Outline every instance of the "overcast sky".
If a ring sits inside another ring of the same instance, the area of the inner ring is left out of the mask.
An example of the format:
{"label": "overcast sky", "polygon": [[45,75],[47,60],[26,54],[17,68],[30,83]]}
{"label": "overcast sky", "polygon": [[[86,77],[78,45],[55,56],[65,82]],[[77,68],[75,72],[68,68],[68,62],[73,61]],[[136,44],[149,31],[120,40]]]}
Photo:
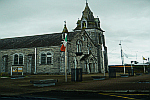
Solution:
{"label": "overcast sky", "polygon": [[[142,55],[146,58],[150,57],[150,0],[88,0],[89,6],[95,17],[99,16],[101,23],[101,28],[105,31],[104,35],[105,35],[106,46],[108,47],[108,55],[109,65],[116,64],[121,64],[120,49],[119,43],[121,39],[122,44],[123,52],[127,54],[128,58],[125,57],[125,63],[130,63],[131,60],[136,60],[142,64]],[[15,37],[28,36],[53,33],[62,32],[63,27],[65,19],[67,22],[68,31],[72,31],[76,26],[77,20],[81,18],[82,12],[85,7],[85,0],[0,0],[0,38],[10,38]]]}

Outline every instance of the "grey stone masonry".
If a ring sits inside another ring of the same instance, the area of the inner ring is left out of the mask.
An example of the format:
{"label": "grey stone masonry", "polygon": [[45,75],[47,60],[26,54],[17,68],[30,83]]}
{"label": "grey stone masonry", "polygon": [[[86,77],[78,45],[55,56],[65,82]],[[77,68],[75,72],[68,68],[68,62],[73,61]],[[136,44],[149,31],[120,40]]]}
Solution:
{"label": "grey stone masonry", "polygon": [[[52,46],[48,47],[38,47],[36,48],[37,50],[37,57],[36,62],[37,60],[36,67],[36,71],[35,73],[35,69],[33,70],[35,74],[36,73],[59,73],[60,69],[60,49],[59,51],[60,47],[58,46]],[[29,56],[32,55],[34,55],[34,56],[31,57],[35,57],[35,48],[18,48],[20,49],[13,49],[1,50],[0,53],[0,57],[2,58],[2,57],[6,55],[8,56],[8,60],[7,62],[8,64],[5,69],[7,69],[7,72],[10,73],[11,69],[11,67],[16,67],[18,66],[23,67],[23,72],[26,73],[28,72],[28,61],[27,61]],[[44,54],[48,53],[49,51],[52,55],[52,63],[50,64],[41,64],[41,53],[46,53]],[[23,64],[19,65],[21,64],[14,64],[14,55],[16,54],[22,54],[23,56]],[[31,66],[31,67],[35,68],[35,64],[33,62]],[[1,67],[3,64],[3,63],[2,59],[1,59],[0,63]],[[35,58],[31,61],[35,62]],[[31,74],[31,73],[32,72],[28,73]],[[2,67],[0,68],[2,69]]]}

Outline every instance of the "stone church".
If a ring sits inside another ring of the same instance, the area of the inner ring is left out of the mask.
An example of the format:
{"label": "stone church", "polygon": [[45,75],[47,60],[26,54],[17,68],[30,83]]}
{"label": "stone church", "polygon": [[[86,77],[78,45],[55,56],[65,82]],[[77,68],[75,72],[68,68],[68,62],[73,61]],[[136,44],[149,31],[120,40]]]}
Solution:
{"label": "stone church", "polygon": [[68,32],[67,26],[65,23],[62,33],[57,33],[40,35],[21,37],[11,38],[1,39],[0,42],[0,73],[5,72],[9,73],[10,74],[12,70],[11,68],[23,67],[23,73],[28,74],[38,74],[42,73],[55,74],[64,74],[65,68],[65,52],[61,52],[60,49],[64,38],[64,34],[67,33],[67,42],[68,40],[67,49],[67,73],[70,74],[71,72],[71,68],[82,68],[82,72],[85,73],[103,73],[103,72],[108,70],[108,65],[107,48],[105,44],[105,40],[104,33],[105,31],[102,30],[100,26],[100,22],[99,18],[94,18],[93,13],[90,9],[88,4],[87,2],[85,8],[82,14],[82,15],[81,19],[77,21],[77,25],[73,32]]}

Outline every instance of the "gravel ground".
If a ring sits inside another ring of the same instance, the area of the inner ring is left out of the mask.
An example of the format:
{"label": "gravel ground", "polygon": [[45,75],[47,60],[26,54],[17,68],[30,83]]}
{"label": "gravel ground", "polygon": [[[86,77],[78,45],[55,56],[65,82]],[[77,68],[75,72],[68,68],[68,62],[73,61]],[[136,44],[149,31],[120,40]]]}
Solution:
{"label": "gravel ground", "polygon": [[[114,90],[112,91],[119,90],[150,90],[150,83],[137,83],[140,81],[150,81],[150,74],[146,75],[138,76],[133,76],[126,78],[116,77],[118,78],[110,78],[106,77],[106,80],[97,80],[97,81],[92,79],[91,76],[103,76],[103,74],[87,74],[83,75],[83,81],[81,82],[71,82],[71,77],[72,76],[68,75],[68,82],[66,83],[63,75],[29,75],[27,76],[23,79],[16,79],[4,78],[0,78],[0,95],[8,95],[6,96],[19,95],[29,93],[39,92],[46,91],[56,90],[67,91],[87,91],[99,91]],[[45,79],[58,79],[58,84],[57,82],[55,86],[39,87],[35,87],[31,82],[30,84],[30,80],[43,80]],[[107,72],[106,75],[107,76],[108,76]],[[117,74],[118,75],[121,73]]]}

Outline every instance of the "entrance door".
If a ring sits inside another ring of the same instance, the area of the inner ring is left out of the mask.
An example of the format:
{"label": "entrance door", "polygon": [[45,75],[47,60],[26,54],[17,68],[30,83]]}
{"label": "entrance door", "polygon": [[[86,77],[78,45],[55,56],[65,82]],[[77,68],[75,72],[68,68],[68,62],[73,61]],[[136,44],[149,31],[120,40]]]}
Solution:
{"label": "entrance door", "polygon": [[32,62],[32,56],[28,56],[27,61],[27,73],[31,74]]}
{"label": "entrance door", "polygon": [[8,56],[3,56],[2,67],[1,68],[1,72],[7,72],[8,71],[7,68],[7,62],[8,64],[7,60],[8,62]]}
{"label": "entrance door", "polygon": [[97,72],[95,71],[96,67],[95,69],[95,63],[93,63],[93,73]]}
{"label": "entrance door", "polygon": [[5,72],[6,64],[6,57],[3,57],[3,60],[1,72]]}
{"label": "entrance door", "polygon": [[84,64],[85,68],[84,67],[85,71],[85,72],[89,72],[88,71],[87,63]]}
{"label": "entrance door", "polygon": [[92,71],[92,63],[89,63],[89,70],[91,74]]}

